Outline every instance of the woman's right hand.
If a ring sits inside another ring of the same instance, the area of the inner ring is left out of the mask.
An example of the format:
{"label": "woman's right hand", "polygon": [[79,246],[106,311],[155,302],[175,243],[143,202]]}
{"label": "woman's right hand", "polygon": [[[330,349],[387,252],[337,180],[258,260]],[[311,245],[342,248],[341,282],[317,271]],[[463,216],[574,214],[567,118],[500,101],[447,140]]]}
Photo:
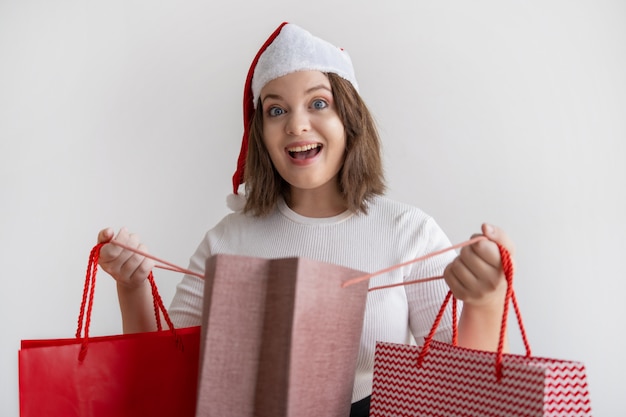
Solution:
{"label": "woman's right hand", "polygon": [[[109,274],[117,281],[118,285],[130,289],[135,289],[144,285],[149,274],[155,265],[154,261],[139,254],[130,251],[114,244],[106,244],[101,249],[98,263],[103,270]],[[146,247],[140,243],[139,237],[135,234],[129,232],[126,228],[121,228],[114,240],[131,247],[135,248],[143,252],[147,252]],[[114,237],[114,230],[111,228],[105,228],[98,233],[98,243],[106,243],[111,241]]]}

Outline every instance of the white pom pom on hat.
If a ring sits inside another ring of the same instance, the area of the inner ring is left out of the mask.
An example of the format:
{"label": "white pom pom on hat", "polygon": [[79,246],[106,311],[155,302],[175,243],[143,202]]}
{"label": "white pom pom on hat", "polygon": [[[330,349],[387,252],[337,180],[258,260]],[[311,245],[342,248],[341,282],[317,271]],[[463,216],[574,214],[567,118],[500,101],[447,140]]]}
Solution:
{"label": "white pom pom on hat", "polygon": [[237,196],[239,187],[243,182],[245,165],[248,147],[249,130],[261,89],[269,82],[280,77],[297,71],[314,70],[329,73],[334,73],[349,81],[358,92],[358,86],[351,60],[347,52],[315,36],[296,25],[284,21],[270,36],[261,47],[253,60],[248,72],[244,89],[243,108],[244,133],[236,170],[232,178],[233,192]]}
{"label": "white pom pom on hat", "polygon": [[246,200],[245,195],[244,195],[240,193],[238,194],[230,194],[228,195],[226,200],[227,204],[227,207],[231,210],[235,212],[239,212],[243,210],[245,206],[246,202]]}

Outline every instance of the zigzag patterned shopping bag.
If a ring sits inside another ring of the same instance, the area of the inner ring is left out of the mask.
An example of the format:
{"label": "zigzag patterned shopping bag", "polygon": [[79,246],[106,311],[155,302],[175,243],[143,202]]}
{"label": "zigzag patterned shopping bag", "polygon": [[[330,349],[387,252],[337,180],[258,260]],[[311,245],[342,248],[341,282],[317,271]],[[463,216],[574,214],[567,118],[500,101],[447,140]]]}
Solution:
{"label": "zigzag patterned shopping bag", "polygon": [[[512,287],[513,269],[509,254],[504,248],[500,248],[508,286],[498,352],[487,352],[463,348],[456,345],[456,327],[454,331],[453,345],[435,341],[433,337],[446,306],[453,296],[449,293],[429,334],[422,347],[378,342],[376,347],[373,388],[370,412],[371,417],[409,416],[468,417],[523,417],[536,416],[591,417],[591,407],[585,367],[581,362],[532,357]],[[513,304],[526,348],[526,355],[503,354],[502,350],[509,302]],[[456,317],[456,307],[452,313]]]}

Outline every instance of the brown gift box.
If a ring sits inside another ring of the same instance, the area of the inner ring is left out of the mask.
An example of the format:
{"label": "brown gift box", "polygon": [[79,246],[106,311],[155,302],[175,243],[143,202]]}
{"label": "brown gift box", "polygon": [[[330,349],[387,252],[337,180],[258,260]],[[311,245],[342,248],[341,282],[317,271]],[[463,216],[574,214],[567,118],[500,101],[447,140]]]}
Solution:
{"label": "brown gift box", "polygon": [[302,258],[266,259],[220,254],[209,258],[206,264],[203,317],[197,410],[197,417],[248,417],[252,416],[293,417],[345,417],[349,415],[352,390],[367,293],[367,281],[341,289],[342,282],[366,274],[359,271]]}

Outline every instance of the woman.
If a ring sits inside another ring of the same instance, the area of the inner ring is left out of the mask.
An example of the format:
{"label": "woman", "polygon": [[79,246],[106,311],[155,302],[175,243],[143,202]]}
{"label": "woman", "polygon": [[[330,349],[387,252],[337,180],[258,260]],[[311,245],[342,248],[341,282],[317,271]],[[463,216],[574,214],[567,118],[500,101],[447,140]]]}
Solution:
{"label": "woman", "polygon": [[[253,60],[246,82],[244,97],[244,133],[241,151],[233,181],[232,207],[239,200],[241,206],[208,231],[191,259],[189,268],[202,273],[207,258],[218,253],[270,258],[299,256],[369,272],[377,271],[450,246],[449,240],[433,219],[419,209],[386,198],[378,134],[370,113],[360,97],[351,61],[346,52],[292,24],[283,23],[274,31]],[[352,400],[352,416],[368,415],[376,340],[405,343],[423,338],[429,331],[438,308],[449,287],[464,304],[459,321],[459,344],[473,349],[496,350],[506,284],[500,265],[500,257],[496,242],[512,250],[512,245],[504,231],[484,224],[481,231],[487,238],[462,249],[459,255],[449,254],[398,269],[373,279],[370,285],[384,285],[444,274],[445,280],[373,292],[368,295]],[[113,245],[104,245],[100,257],[100,266],[117,280],[119,298],[125,332],[149,331],[155,329],[151,293],[146,278],[153,265],[152,261]],[[176,326],[184,327],[201,324],[203,280],[186,275],[178,286],[169,312]],[[122,229],[115,238],[119,241],[145,251],[137,236]],[[435,338],[445,341],[451,341],[451,317],[446,317]],[[99,243],[113,239],[113,229],[103,229],[98,236]],[[242,182],[245,186],[245,196],[238,195]]]}

